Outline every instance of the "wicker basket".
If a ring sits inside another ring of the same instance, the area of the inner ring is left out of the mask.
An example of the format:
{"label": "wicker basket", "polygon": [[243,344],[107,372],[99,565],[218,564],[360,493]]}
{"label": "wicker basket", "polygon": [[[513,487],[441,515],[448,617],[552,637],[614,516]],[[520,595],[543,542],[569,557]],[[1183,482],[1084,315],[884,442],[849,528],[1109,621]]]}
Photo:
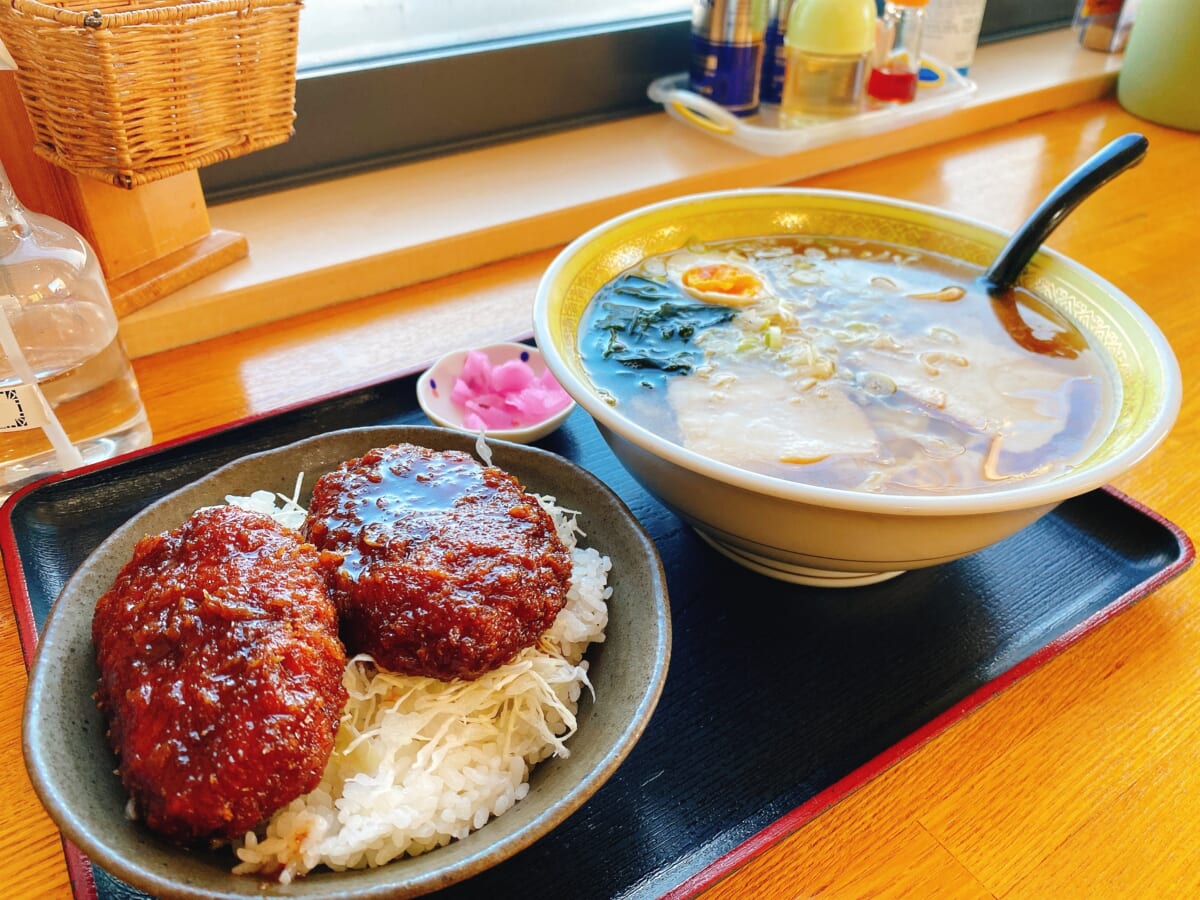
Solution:
{"label": "wicker basket", "polygon": [[45,3],[32,0],[0,0],[0,35],[18,65],[17,82],[34,129],[36,153],[67,170],[128,188],[287,141],[293,127],[299,0],[199,0],[190,3],[149,0],[86,0]]}

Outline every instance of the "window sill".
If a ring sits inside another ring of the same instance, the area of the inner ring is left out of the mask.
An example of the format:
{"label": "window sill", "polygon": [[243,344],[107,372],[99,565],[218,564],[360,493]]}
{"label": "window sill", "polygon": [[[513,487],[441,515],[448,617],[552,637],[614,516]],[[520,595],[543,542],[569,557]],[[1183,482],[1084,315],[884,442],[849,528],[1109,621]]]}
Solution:
{"label": "window sill", "polygon": [[245,234],[250,244],[250,256],[122,319],[121,330],[130,355],[139,357],[566,243],[598,222],[647,203],[690,192],[788,183],[1096,99],[1111,93],[1121,58],[1080,48],[1074,30],[1062,30],[980,47],[970,72],[979,89],[968,104],[941,117],[878,135],[777,157],[758,156],[691,129],[662,114],[647,115],[438,158],[215,206],[209,211],[213,226]]}

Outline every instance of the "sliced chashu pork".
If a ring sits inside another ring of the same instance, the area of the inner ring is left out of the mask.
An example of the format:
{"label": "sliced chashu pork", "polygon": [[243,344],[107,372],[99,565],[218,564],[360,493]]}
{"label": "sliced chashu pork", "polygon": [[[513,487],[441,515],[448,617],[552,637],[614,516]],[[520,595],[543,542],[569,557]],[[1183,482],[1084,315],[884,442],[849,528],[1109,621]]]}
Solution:
{"label": "sliced chashu pork", "polygon": [[803,391],[798,383],[781,375],[731,364],[722,368],[722,377],[715,383],[701,376],[671,379],[667,395],[682,435],[683,445],[697,453],[734,465],[754,469],[764,464],[807,463],[838,453],[868,455],[878,450],[878,439],[862,409],[853,402],[841,386],[826,383]]}
{"label": "sliced chashu pork", "polygon": [[1069,416],[1071,392],[1081,378],[1061,370],[1048,358],[1037,357],[1018,347],[1001,346],[981,336],[963,335],[952,345],[930,340],[916,341],[902,353],[858,347],[841,362],[856,371],[878,373],[891,379],[900,391],[959,423],[966,430],[999,436],[1004,452],[1025,453],[1048,444],[1063,428]]}

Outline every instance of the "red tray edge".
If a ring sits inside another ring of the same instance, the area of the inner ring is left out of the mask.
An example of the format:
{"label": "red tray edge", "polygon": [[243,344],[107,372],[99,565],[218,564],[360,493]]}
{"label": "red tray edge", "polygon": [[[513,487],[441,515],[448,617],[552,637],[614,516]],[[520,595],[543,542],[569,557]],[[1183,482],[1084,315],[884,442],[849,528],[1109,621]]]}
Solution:
{"label": "red tray edge", "polygon": [[[712,862],[662,896],[662,900],[684,900],[705,891],[879,775],[975,709],[1085,636],[1190,567],[1195,559],[1195,546],[1184,530],[1158,512],[1114,487],[1106,486],[1102,489],[1160,524],[1174,535],[1182,550],[1178,559],[1056,639],[1050,642],[868,762],[839,780]],[[260,413],[154,445],[68,473],[46,477],[19,490],[0,506],[0,545],[25,665],[28,670],[36,650],[38,633],[7,507],[36,487],[163,450],[317,402],[419,373],[428,363],[357,387]],[[75,900],[99,900],[90,862],[73,844],[64,840],[64,852]]]}
{"label": "red tray edge", "polygon": [[901,740],[712,862],[661,896],[660,900],[683,900],[694,897],[715,885],[911,754],[955,723],[1101,626],[1190,567],[1195,559],[1195,545],[1182,528],[1156,511],[1114,487],[1106,486],[1102,489],[1157,522],[1175,536],[1182,550],[1179,558],[1057,638],[1037,650]]}

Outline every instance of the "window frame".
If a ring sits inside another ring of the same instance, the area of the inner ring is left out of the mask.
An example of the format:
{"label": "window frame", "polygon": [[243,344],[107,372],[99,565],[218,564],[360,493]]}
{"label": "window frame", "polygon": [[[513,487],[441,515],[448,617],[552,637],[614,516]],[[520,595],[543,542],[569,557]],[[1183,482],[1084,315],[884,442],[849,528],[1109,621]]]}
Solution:
{"label": "window frame", "polygon": [[[289,142],[201,169],[201,180],[208,202],[215,203],[433,156],[657,110],[645,92],[651,80],[687,69],[690,14],[682,13],[436,51],[428,51],[299,73],[296,86],[294,134]],[[987,0],[979,43],[988,43],[1072,24],[1076,0]]]}

